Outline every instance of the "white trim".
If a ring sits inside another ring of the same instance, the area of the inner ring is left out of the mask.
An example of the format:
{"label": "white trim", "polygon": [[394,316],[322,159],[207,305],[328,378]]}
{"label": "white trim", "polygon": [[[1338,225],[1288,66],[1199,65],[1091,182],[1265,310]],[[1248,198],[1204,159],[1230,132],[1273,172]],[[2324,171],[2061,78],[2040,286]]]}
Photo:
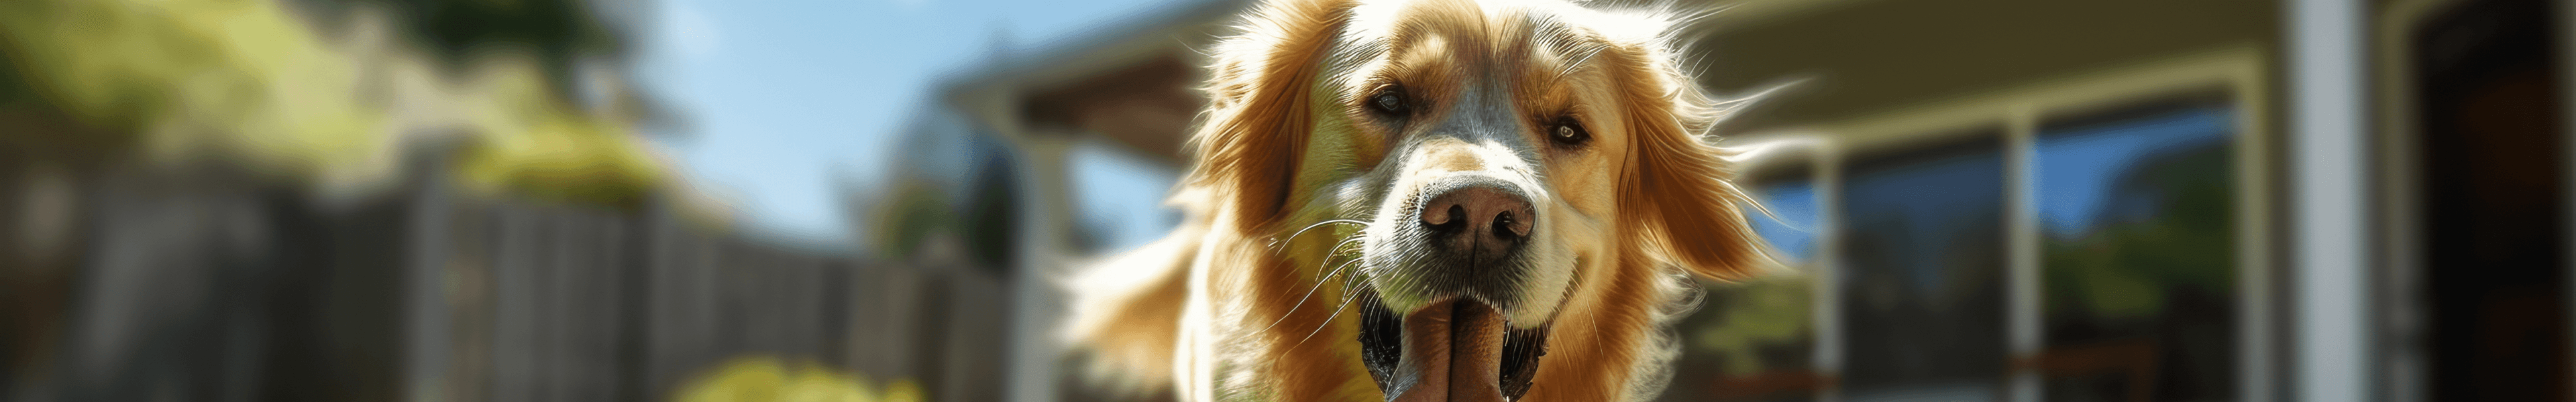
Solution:
{"label": "white trim", "polygon": [[1745,154],[1735,161],[1737,172],[1761,172],[1765,167],[1784,164],[1807,169],[1807,182],[1813,193],[1816,218],[1812,228],[1815,246],[1801,273],[1809,276],[1811,289],[1810,324],[1812,332],[1810,371],[1822,381],[1812,398],[1816,402],[1839,402],[1841,398],[1840,386],[1843,363],[1842,332],[1840,324],[1840,231],[1839,227],[1841,163],[1839,144],[1831,136],[1820,133],[1788,131],[1773,131],[1729,138],[1730,143],[1753,144],[1746,147],[1759,150]]}
{"label": "white trim", "polygon": [[2411,39],[2425,18],[2452,7],[2456,0],[2397,0],[2381,4],[2371,25],[2371,54],[2363,56],[2373,60],[2371,89],[2379,96],[2369,102],[2375,108],[2368,132],[2373,132],[2374,182],[2375,205],[2367,206],[2378,219],[2375,238],[2382,246],[2375,248],[2376,265],[2374,290],[2375,322],[2371,326],[2379,355],[2375,357],[2380,375],[2369,388],[2382,394],[2382,402],[2417,402],[2428,398],[2429,380],[2430,294],[2423,290],[2426,278],[2422,257],[2425,245],[2421,238],[2422,165],[2416,133],[2410,130],[2419,118],[2411,101],[2418,98],[2413,85],[2417,80],[2412,58],[2417,52]]}
{"label": "white trim", "polygon": [[2237,263],[2237,399],[2244,401],[2276,401],[2281,394],[2276,343],[2284,329],[2279,324],[2277,277],[2283,267],[2278,267],[2275,201],[2284,194],[2275,190],[2277,178],[2274,149],[2279,142],[2272,131],[2272,98],[2267,91],[2256,90],[2264,82],[2269,82],[2262,69],[2248,65],[2246,82],[2230,95],[2235,103],[2237,132],[2233,138],[2232,158],[2236,174],[2234,223]]}
{"label": "white trim", "polygon": [[1819,402],[1841,402],[1845,354],[1842,345],[1845,335],[1841,323],[1841,279],[1845,270],[1840,258],[1842,230],[1841,225],[1842,149],[1834,142],[1820,141],[1814,152],[1812,169],[1817,212],[1816,228],[1817,244],[1814,259],[1814,316],[1810,319],[1816,331],[1813,369],[1826,383],[1817,390],[1814,401]]}
{"label": "white trim", "polygon": [[[2143,59],[2120,67],[2045,78],[2027,84],[1924,103],[1921,107],[1908,107],[1815,125],[1767,131],[1828,133],[1844,150],[1865,153],[1956,139],[1964,135],[1988,135],[2005,118],[2004,113],[2017,107],[2029,107],[2042,117],[2072,111],[2096,110],[2174,95],[2187,95],[2221,89],[2241,94],[2267,92],[2262,72],[2270,51],[2261,44],[2248,41]],[[2249,113],[2268,113],[2262,110],[2245,110]]]}

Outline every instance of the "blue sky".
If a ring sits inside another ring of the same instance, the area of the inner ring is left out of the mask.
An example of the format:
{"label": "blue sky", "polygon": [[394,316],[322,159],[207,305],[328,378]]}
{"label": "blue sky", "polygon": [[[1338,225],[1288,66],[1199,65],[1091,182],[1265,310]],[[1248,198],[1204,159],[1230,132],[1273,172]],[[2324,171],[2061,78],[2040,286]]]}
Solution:
{"label": "blue sky", "polygon": [[1112,252],[1133,248],[1160,238],[1176,225],[1181,217],[1178,211],[1162,207],[1161,203],[1178,179],[1179,170],[1149,162],[1126,149],[1100,141],[1085,141],[1069,151],[1068,162],[1075,167],[1068,175],[1069,184],[1075,193],[1074,208],[1078,225],[1092,235],[1098,252]]}
{"label": "blue sky", "polygon": [[1003,53],[1033,52],[1120,21],[1196,0],[780,0],[770,1],[656,0],[657,27],[648,34],[640,72],[649,90],[675,108],[688,131],[659,142],[696,185],[739,208],[742,220],[753,233],[812,245],[832,245],[848,241],[849,222],[838,193],[843,180],[872,186],[884,173],[895,130],[921,106],[934,82],[951,71],[970,70]]}

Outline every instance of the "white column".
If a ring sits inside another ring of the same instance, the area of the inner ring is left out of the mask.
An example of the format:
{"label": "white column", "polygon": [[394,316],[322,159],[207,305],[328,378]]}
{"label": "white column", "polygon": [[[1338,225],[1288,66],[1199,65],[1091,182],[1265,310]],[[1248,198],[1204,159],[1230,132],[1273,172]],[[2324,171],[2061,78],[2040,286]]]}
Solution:
{"label": "white column", "polygon": [[1071,144],[1067,137],[1030,133],[1013,137],[1019,158],[1021,229],[1019,247],[1020,261],[1014,266],[1011,346],[1009,401],[1046,402],[1056,400],[1059,395],[1058,366],[1061,356],[1057,327],[1059,318],[1066,314],[1066,299],[1056,284],[1064,275],[1068,254],[1066,236],[1072,228],[1067,152]]}
{"label": "white column", "polygon": [[2290,79],[2291,208],[2295,290],[2295,392],[2298,400],[2320,402],[2368,401],[2372,366],[2367,298],[2369,287],[2367,151],[2365,104],[2363,7],[2361,0],[2293,0],[2287,9]]}
{"label": "white column", "polygon": [[[2006,310],[2008,337],[2008,351],[2007,400],[2018,402],[2038,402],[2042,399],[2041,377],[2037,365],[2043,351],[2041,301],[2040,236],[2036,213],[2035,138],[2038,124],[2036,113],[2029,105],[2017,105],[2007,112],[2007,131],[2005,137],[2005,215],[2003,224],[2007,234],[2007,286]],[[2144,383],[2131,386],[2152,386]]]}

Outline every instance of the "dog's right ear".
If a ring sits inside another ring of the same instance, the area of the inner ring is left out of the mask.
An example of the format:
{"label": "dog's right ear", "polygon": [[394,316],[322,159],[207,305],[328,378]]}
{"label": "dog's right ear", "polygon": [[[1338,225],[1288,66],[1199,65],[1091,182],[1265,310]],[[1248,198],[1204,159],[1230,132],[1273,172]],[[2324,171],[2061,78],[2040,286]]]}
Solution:
{"label": "dog's right ear", "polygon": [[1353,4],[1353,0],[1276,0],[1263,3],[1240,26],[1241,32],[1223,39],[1209,53],[1215,58],[1208,87],[1210,107],[1193,139],[1198,161],[1185,182],[1210,190],[1216,208],[1233,211],[1235,230],[1258,231],[1283,217],[1306,139],[1313,127],[1315,86],[1332,40],[1341,29]]}

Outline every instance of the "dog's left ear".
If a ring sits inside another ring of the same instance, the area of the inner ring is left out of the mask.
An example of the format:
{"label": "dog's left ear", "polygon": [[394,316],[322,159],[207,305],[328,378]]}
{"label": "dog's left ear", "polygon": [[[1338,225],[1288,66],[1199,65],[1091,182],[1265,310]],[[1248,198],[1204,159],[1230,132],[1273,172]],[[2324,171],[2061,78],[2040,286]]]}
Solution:
{"label": "dog's left ear", "polygon": [[[1751,229],[1745,209],[1750,199],[1731,182],[1735,177],[1731,164],[1723,156],[1728,152],[1704,140],[1702,136],[1717,117],[1717,110],[1683,75],[1654,68],[1638,68],[1638,79],[1628,80],[1626,124],[1632,131],[1633,145],[1621,186],[1619,203],[1638,248],[1647,255],[1710,279],[1729,280],[1748,278],[1760,269],[1773,263],[1761,238]],[[1657,63],[1633,63],[1647,67]]]}

